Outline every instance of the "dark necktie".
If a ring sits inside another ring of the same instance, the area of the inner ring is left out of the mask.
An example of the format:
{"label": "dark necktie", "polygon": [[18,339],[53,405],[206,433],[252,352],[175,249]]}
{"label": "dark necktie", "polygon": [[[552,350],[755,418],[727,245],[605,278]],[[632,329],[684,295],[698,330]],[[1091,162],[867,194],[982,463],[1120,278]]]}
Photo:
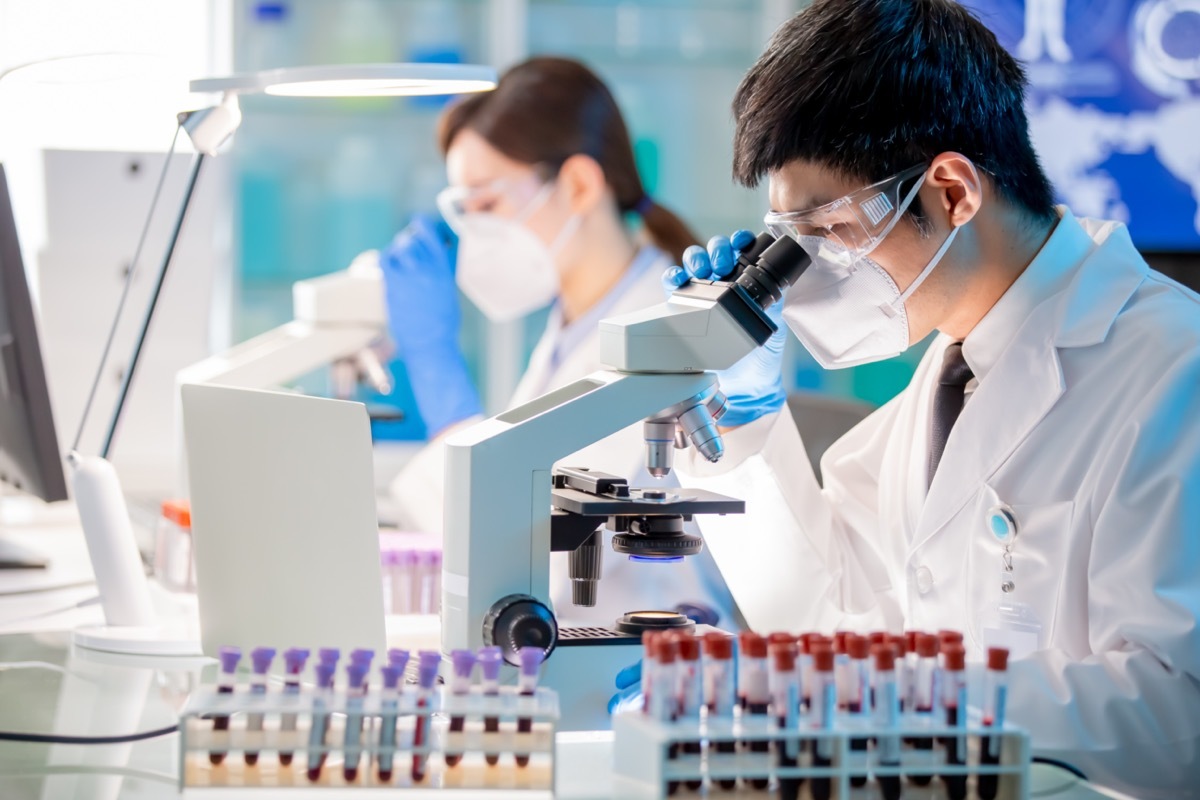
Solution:
{"label": "dark necktie", "polygon": [[944,451],[947,440],[953,427],[963,408],[966,385],[974,376],[963,355],[962,343],[956,342],[946,348],[940,373],[934,395],[932,420],[929,445],[928,484],[931,485]]}

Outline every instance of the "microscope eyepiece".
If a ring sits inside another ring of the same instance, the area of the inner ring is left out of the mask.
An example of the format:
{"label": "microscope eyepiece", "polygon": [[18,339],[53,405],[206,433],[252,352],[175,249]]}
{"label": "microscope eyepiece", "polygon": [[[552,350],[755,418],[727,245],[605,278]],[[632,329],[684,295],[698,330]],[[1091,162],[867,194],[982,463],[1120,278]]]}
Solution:
{"label": "microscope eyepiece", "polygon": [[755,242],[739,260],[750,256],[755,260],[744,268],[735,282],[764,310],[781,299],[786,288],[794,284],[811,263],[810,257],[796,241],[787,236],[777,239],[764,232],[757,237]]}

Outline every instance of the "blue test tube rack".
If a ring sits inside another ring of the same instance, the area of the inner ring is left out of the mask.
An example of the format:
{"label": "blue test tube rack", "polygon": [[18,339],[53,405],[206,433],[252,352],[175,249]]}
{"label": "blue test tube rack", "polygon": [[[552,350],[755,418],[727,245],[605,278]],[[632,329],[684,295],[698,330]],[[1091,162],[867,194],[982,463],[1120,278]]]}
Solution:
{"label": "blue test tube rack", "polygon": [[[769,776],[773,788],[780,779],[802,779],[798,800],[811,800],[812,778],[829,780],[829,800],[882,798],[879,777],[900,776],[905,797],[945,798],[941,776],[968,776],[967,798],[976,798],[976,782],[981,774],[997,777],[997,800],[1025,800],[1030,797],[1031,742],[1025,730],[1007,723],[1001,728],[982,726],[977,718],[968,720],[966,728],[951,728],[930,718],[903,716],[901,727],[884,731],[859,715],[837,713],[833,730],[803,728],[781,729],[772,717],[741,715],[738,709],[733,718],[709,718],[704,710],[699,721],[662,722],[639,712],[620,713],[614,719],[614,796],[639,800],[696,797],[777,797],[777,793],[746,788],[743,782]],[[900,764],[882,765],[875,742],[866,750],[851,749],[851,740],[886,736],[906,738],[938,738],[966,735],[969,753],[965,765],[947,765],[944,748],[935,744],[932,750],[902,748]],[[980,737],[1000,737],[1001,756],[998,764],[980,764]],[[795,767],[780,767],[775,742],[797,742],[800,753]],[[739,746],[734,753],[717,752],[716,743],[771,741],[769,752],[755,752]],[[830,766],[813,766],[811,756],[816,741],[827,743],[821,750],[832,755]],[[679,744],[700,741],[704,743],[701,754],[685,754]],[[908,776],[933,775],[928,787],[910,786]],[[869,776],[866,786],[852,787],[851,777]],[[720,789],[720,781],[739,781],[733,790]],[[703,782],[700,791],[687,790],[687,782]]]}
{"label": "blue test tube rack", "polygon": [[[429,707],[418,707],[416,687],[406,685],[395,708],[384,707],[378,680],[372,680],[368,693],[354,710],[362,721],[359,767],[355,781],[343,777],[342,755],[348,696],[340,687],[325,699],[330,727],[320,747],[309,746],[315,691],[309,685],[293,696],[277,691],[252,696],[240,682],[233,694],[218,694],[214,685],[202,685],[192,693],[180,717],[180,788],[185,797],[235,794],[224,790],[247,788],[289,788],[297,798],[313,791],[333,798],[328,790],[360,789],[374,797],[445,797],[448,792],[497,792],[498,796],[548,800],[554,795],[554,746],[559,707],[556,692],[540,687],[534,695],[521,695],[514,686],[502,686],[496,695],[484,695],[481,686],[473,686],[467,695],[452,695],[446,687],[435,688]],[[394,714],[397,721],[391,780],[380,780],[378,766],[383,715]],[[326,755],[319,778],[312,782],[307,775],[308,755],[314,749]],[[428,716],[430,734],[422,745],[413,745],[417,717]],[[263,730],[250,730],[246,724],[251,714],[263,714]],[[449,716],[465,718],[464,731],[449,733]],[[412,780],[414,755],[424,759],[423,778]],[[296,714],[296,730],[281,730],[281,717]],[[484,731],[484,717],[499,719],[499,732]],[[464,754],[452,769],[445,764],[444,753]],[[228,729],[214,730],[213,717],[228,716]],[[518,719],[532,721],[530,733],[517,733]],[[212,750],[228,754],[218,766],[209,761]],[[256,765],[245,765],[244,752],[259,753]],[[280,751],[294,753],[290,766],[279,763]],[[527,766],[518,767],[515,754],[530,755]],[[484,754],[499,754],[498,764],[487,765]]]}

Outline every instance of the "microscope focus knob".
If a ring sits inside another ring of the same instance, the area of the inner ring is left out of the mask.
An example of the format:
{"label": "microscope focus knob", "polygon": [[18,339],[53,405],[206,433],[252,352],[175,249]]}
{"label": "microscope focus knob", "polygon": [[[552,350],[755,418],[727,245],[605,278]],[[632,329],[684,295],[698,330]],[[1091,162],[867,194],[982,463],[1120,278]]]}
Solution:
{"label": "microscope focus knob", "polygon": [[505,660],[516,667],[520,663],[518,655],[521,648],[530,646],[541,648],[547,657],[553,652],[558,640],[558,626],[552,611],[537,598],[524,594],[511,594],[493,604],[484,619],[482,635],[485,646],[499,646]]}

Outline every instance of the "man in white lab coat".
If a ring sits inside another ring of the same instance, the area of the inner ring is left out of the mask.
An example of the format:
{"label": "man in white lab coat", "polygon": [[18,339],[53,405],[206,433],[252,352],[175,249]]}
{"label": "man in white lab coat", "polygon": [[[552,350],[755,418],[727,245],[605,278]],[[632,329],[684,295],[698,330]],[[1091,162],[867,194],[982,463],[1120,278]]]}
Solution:
{"label": "man in white lab coat", "polygon": [[[1051,202],[1052,191],[1030,146],[1023,108],[1024,73],[981,23],[951,0],[818,0],[779,30],[735,96],[735,177],[749,186],[769,177],[772,232],[797,238],[814,260],[783,301],[782,319],[819,361],[831,369],[888,358],[938,331],[908,388],[832,446],[821,461],[825,487],[818,486],[791,421],[762,399],[773,395],[779,363],[722,385],[736,407],[759,409],[760,418],[726,435],[727,455],[718,465],[688,464],[693,479],[718,485],[736,469],[773,477],[788,494],[789,521],[803,529],[802,541],[786,543],[786,560],[822,563],[827,579],[814,586],[786,581],[787,564],[763,564],[776,604],[825,603],[893,629],[961,629],[976,661],[993,644],[1012,648],[1009,718],[1030,729],[1036,753],[1070,762],[1094,780],[1146,796],[1186,797],[1200,790],[1200,297],[1146,267],[1122,224],[1079,219]],[[730,268],[731,242],[719,238],[667,276],[676,284]]]}

